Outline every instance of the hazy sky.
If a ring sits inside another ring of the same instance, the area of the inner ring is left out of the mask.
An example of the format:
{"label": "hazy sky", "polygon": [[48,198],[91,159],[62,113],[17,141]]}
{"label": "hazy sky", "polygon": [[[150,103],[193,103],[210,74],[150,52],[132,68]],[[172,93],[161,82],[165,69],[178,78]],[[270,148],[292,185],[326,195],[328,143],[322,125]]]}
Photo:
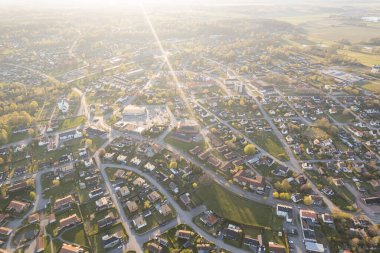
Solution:
{"label": "hazy sky", "polygon": [[130,4],[137,4],[141,2],[148,4],[168,4],[168,3],[197,5],[202,4],[217,4],[215,5],[224,4],[232,5],[251,4],[282,4],[280,5],[292,4],[354,4],[358,2],[363,3],[379,3],[379,0],[0,0],[0,5],[14,5],[35,6],[58,7],[83,7],[106,6],[110,6]]}
{"label": "hazy sky", "polygon": [[380,7],[380,0],[0,0],[0,8],[14,9],[19,10],[26,10],[63,9],[99,10],[119,10],[125,8],[132,9],[140,6],[140,3],[144,3],[144,5],[152,10],[158,7],[179,9],[197,7],[210,7],[223,6],[227,7],[234,6],[245,6],[249,5],[272,6],[290,7],[291,8],[299,6],[310,7],[334,7],[351,6],[355,8],[362,7],[366,5],[371,6]]}

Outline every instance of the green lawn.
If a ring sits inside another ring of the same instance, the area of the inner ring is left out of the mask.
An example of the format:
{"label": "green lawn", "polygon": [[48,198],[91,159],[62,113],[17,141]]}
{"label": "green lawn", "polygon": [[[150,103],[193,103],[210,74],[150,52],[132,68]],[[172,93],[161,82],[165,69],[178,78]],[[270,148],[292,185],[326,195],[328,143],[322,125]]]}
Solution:
{"label": "green lawn", "polygon": [[89,247],[88,241],[85,233],[83,225],[79,225],[70,229],[67,229],[62,235],[62,239],[64,239],[64,240],[78,244],[82,246]]}
{"label": "green lawn", "polygon": [[100,252],[98,253],[106,252],[106,250],[104,248],[102,240],[102,236],[107,235],[105,234],[111,235],[117,232],[121,232],[121,234],[123,238],[124,241],[128,241],[128,235],[127,235],[123,226],[120,222],[109,229],[106,229],[101,231],[97,234],[88,237],[91,242],[92,252]]}
{"label": "green lawn", "polygon": [[311,26],[307,29],[312,36],[309,36],[310,39],[316,42],[321,42],[325,44],[329,42],[336,42],[341,40],[346,39],[354,43],[358,43],[362,41],[367,41],[372,38],[376,37],[377,32],[378,34],[378,29],[374,27],[367,26],[367,27],[351,25],[349,24],[344,24],[342,23],[338,25],[329,25]]}
{"label": "green lawn", "polygon": [[44,253],[51,253],[55,252],[54,249],[54,247],[52,252],[52,243],[49,237],[47,236],[45,236],[44,239]]}
{"label": "green lawn", "polygon": [[256,132],[253,136],[253,140],[257,145],[265,150],[272,155],[279,159],[283,161],[288,161],[289,159],[285,151],[280,142],[274,134],[270,132]]}
{"label": "green lawn", "polygon": [[28,132],[24,132],[26,133],[12,134],[11,135],[9,139],[8,143],[11,143],[26,139],[27,138],[30,136]]}
{"label": "green lawn", "polygon": [[183,151],[187,152],[191,149],[197,146],[199,146],[203,148],[205,147],[205,143],[204,141],[194,142],[189,143],[176,140],[170,137],[170,133],[165,139],[165,142]]}
{"label": "green lawn", "polygon": [[369,67],[380,63],[380,55],[373,54],[361,52],[357,52],[348,50],[338,50],[338,54],[347,56],[353,58],[357,60],[362,64]]}
{"label": "green lawn", "polygon": [[79,126],[84,123],[85,123],[86,119],[84,116],[79,116],[77,117],[66,119],[62,122],[58,130],[58,131],[62,131],[63,130],[75,128]]}
{"label": "green lawn", "polygon": [[272,216],[274,215],[274,210],[272,207],[248,200],[234,194],[220,186],[214,182],[212,182],[207,185],[200,186],[193,197],[197,198],[206,205],[206,206],[217,214],[225,218],[242,224],[262,226],[267,227],[277,226],[277,224],[273,224]]}
{"label": "green lawn", "polygon": [[313,182],[321,185],[330,187],[334,192],[334,196],[329,196],[329,199],[340,208],[344,210],[349,210],[348,207],[352,205],[355,201],[355,196],[344,186],[336,186],[332,184],[329,183],[326,179],[327,176],[322,177],[315,171],[307,171],[306,173],[310,178]]}
{"label": "green lawn", "polygon": [[362,86],[362,88],[363,88],[367,90],[371,91],[379,95],[380,95],[380,81],[374,81],[370,82]]}
{"label": "green lawn", "polygon": [[308,15],[298,15],[281,17],[275,18],[278,20],[290,23],[296,25],[298,25],[312,21],[314,21],[324,19],[328,17],[330,15],[328,14],[312,14]]}

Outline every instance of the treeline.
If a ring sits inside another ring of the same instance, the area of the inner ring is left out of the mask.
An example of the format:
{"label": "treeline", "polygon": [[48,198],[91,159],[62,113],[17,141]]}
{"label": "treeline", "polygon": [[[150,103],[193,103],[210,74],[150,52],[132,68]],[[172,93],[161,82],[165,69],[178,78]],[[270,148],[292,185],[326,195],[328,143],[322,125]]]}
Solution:
{"label": "treeline", "polygon": [[12,129],[21,126],[30,126],[33,121],[33,120],[32,116],[28,113],[24,111],[20,111],[22,112],[14,112],[0,117],[0,144],[7,144],[12,133]]}

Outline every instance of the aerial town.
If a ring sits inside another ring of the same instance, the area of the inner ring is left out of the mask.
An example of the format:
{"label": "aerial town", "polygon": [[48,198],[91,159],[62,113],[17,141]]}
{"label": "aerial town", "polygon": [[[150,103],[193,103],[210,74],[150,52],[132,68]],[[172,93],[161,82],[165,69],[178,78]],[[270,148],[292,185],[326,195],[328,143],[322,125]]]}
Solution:
{"label": "aerial town", "polygon": [[112,6],[98,0],[100,6],[88,6],[89,1],[68,1],[72,7],[35,0],[44,6],[19,1],[0,3],[0,168],[0,253],[88,253],[93,252],[136,253],[241,253],[245,252],[264,253],[343,253],[380,252],[380,16],[380,2],[369,0],[361,2],[350,0],[335,1],[317,0],[307,5],[298,0],[274,1],[269,6],[262,1],[199,1],[195,4],[167,1],[142,4],[117,1]]}

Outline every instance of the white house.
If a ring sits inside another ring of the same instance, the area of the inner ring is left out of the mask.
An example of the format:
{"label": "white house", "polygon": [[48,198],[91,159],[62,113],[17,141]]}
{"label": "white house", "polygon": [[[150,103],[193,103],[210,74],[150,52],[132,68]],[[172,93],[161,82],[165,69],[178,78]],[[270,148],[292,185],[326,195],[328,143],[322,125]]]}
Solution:
{"label": "white house", "polygon": [[287,222],[292,222],[293,216],[293,208],[290,206],[279,204],[277,204],[276,211],[277,216],[283,217],[285,218]]}

